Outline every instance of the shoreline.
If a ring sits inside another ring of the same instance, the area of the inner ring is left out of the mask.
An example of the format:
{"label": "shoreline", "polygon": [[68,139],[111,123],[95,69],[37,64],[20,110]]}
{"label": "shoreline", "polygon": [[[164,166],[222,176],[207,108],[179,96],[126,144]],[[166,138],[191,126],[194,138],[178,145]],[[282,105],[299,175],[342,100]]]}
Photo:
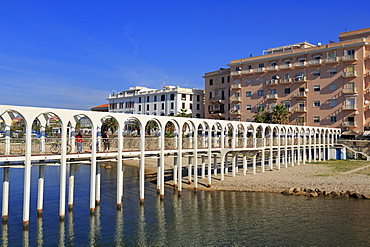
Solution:
{"label": "shoreline", "polygon": [[[198,185],[197,190],[212,191],[230,191],[253,192],[281,193],[285,190],[294,188],[309,189],[319,189],[331,192],[334,191],[352,191],[363,194],[370,194],[370,176],[363,174],[359,174],[355,172],[339,172],[335,171],[330,167],[326,165],[318,163],[306,163],[299,166],[277,169],[270,170],[266,169],[264,173],[260,172],[260,167],[257,167],[257,173],[254,175],[249,167],[246,175],[242,175],[241,168],[234,178],[231,173],[225,174],[225,178],[222,182],[219,178],[220,174],[212,176],[212,185],[209,189],[207,186],[208,181],[207,174],[204,179],[200,178],[200,174],[198,172]],[[157,166],[157,159],[153,158],[145,158],[145,179],[156,180]],[[166,181],[165,186],[173,188],[172,170],[173,162],[171,158],[165,157],[165,171]],[[194,190],[194,184],[188,184],[188,178],[186,174],[182,180],[182,185],[183,189]],[[124,160],[124,165],[139,167],[139,159],[135,160]],[[187,168],[187,163],[187,159],[183,158],[183,167]],[[198,162],[198,166],[200,167],[201,162]]]}

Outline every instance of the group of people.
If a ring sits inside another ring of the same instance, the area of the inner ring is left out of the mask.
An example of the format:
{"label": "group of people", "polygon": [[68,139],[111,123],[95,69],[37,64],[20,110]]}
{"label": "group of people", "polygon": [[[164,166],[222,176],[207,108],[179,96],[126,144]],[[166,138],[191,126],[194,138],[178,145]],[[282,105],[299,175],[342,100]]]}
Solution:
{"label": "group of people", "polygon": [[[110,147],[109,136],[108,131],[103,131],[101,137],[102,137],[103,147],[104,148],[103,152],[109,152]],[[80,132],[76,135],[75,139],[76,138],[77,149],[77,153],[81,153],[82,152],[82,148],[83,138],[81,133]],[[98,151],[98,148],[97,149]]]}

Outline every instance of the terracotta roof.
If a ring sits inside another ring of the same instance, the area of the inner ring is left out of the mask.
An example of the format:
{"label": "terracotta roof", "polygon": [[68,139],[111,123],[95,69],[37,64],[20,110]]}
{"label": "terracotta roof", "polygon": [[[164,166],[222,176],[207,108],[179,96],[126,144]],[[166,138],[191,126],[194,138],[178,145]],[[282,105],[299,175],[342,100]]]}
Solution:
{"label": "terracotta roof", "polygon": [[108,106],[108,104],[104,104],[102,105],[93,107],[90,109],[103,108],[107,108]]}

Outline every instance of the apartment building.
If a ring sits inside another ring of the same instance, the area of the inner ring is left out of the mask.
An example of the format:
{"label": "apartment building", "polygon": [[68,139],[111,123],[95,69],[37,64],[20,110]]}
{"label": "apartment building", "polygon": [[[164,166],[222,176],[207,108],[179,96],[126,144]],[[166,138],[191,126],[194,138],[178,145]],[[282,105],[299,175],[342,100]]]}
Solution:
{"label": "apartment building", "polygon": [[270,110],[277,104],[284,104],[290,111],[290,124],[332,127],[338,127],[344,130],[358,130],[363,131],[369,128],[370,116],[369,104],[370,100],[369,90],[370,78],[370,28],[358,30],[340,33],[338,42],[331,42],[327,44],[311,44],[306,42],[273,48],[266,50],[263,55],[259,56],[233,60],[228,64],[229,68],[224,68],[205,74],[205,92],[206,118],[217,119],[227,119],[239,121],[251,121],[260,106]]}
{"label": "apartment building", "polygon": [[158,115],[163,116],[173,116],[178,114],[182,109],[187,111],[187,113],[191,113],[193,118],[204,118],[204,91],[199,89],[193,89],[170,86],[166,86],[162,89],[154,89],[136,86],[137,87],[130,87],[128,91],[123,91],[117,94],[113,93],[108,96],[109,106],[109,111],[114,112],[132,114]]}

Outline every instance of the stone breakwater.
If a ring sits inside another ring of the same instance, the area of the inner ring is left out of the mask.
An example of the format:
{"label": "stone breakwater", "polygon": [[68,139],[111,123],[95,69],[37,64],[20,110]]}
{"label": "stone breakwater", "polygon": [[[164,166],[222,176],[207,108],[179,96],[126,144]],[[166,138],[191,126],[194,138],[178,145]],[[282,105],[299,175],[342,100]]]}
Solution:
{"label": "stone breakwater", "polygon": [[357,191],[348,191],[350,190],[345,191],[343,190],[339,191],[333,190],[334,191],[329,191],[322,189],[318,188],[312,189],[314,188],[302,188],[298,187],[296,188],[291,188],[283,190],[281,193],[285,195],[294,195],[299,196],[304,195],[302,196],[316,197],[320,196],[329,197],[342,197],[347,198],[366,199],[370,199],[370,194],[366,194],[360,193]]}

